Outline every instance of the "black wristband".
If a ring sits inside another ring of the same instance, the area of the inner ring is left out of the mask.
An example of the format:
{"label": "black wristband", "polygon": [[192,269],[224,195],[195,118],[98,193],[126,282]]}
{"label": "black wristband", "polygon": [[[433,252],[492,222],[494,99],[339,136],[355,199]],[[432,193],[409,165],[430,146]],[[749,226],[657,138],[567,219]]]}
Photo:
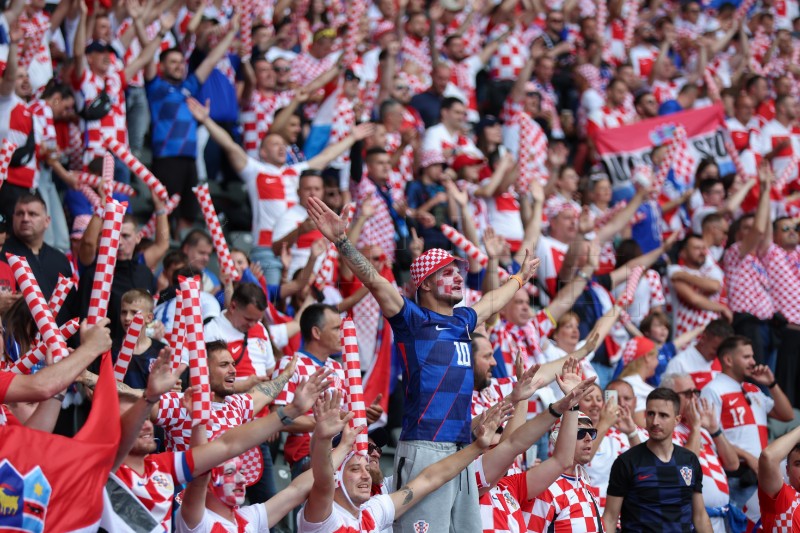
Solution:
{"label": "black wristband", "polygon": [[548,406],[548,410],[551,415],[556,418],[561,418],[562,415],[556,411],[553,407],[553,403],[550,403]]}
{"label": "black wristband", "polygon": [[770,389],[771,389],[778,385],[778,382],[776,381],[774,381],[770,384],[769,384],[767,388]]}
{"label": "black wristband", "polygon": [[723,432],[722,428],[720,428],[715,432],[710,434],[711,438],[714,439],[720,436]]}
{"label": "black wristband", "polygon": [[569,411],[576,412],[580,410],[579,405],[577,404],[575,405],[569,409]]}

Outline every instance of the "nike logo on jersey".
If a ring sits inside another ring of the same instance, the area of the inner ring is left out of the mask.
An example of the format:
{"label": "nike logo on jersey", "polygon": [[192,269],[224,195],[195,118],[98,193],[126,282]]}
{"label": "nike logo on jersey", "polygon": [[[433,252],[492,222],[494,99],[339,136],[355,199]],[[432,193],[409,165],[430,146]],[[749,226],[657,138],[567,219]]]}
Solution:
{"label": "nike logo on jersey", "polygon": [[640,475],[638,476],[638,480],[641,481],[645,480],[653,476],[653,474],[649,474],[651,475]]}
{"label": "nike logo on jersey", "polygon": [[736,404],[739,400],[739,398],[734,398],[729,401],[730,405],[732,405]]}
{"label": "nike logo on jersey", "polygon": [[235,355],[237,353],[242,350],[243,345],[238,345],[230,348],[231,355]]}
{"label": "nike logo on jersey", "polygon": [[449,330],[452,328],[448,327],[442,327],[438,325],[435,326],[436,331],[440,331]]}

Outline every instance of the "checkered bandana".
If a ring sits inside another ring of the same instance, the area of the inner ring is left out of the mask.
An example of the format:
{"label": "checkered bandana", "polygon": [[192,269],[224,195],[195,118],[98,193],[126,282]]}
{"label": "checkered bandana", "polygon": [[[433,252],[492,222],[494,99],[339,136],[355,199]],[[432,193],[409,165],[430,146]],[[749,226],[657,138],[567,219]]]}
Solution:
{"label": "checkered bandana", "polygon": [[445,250],[438,248],[434,248],[425,252],[412,262],[410,269],[412,282],[417,289],[423,281],[430,275],[441,268],[458,259]]}
{"label": "checkered bandana", "polygon": [[554,219],[563,212],[572,211],[578,216],[579,212],[572,201],[564,201],[564,199],[558,196],[550,196],[545,203],[544,210],[546,219],[550,221]]}
{"label": "checkered bandana", "polygon": [[636,337],[632,337],[626,345],[622,357],[623,361],[623,365],[627,365],[633,361],[647,354],[657,347],[655,345],[649,338],[638,336]]}

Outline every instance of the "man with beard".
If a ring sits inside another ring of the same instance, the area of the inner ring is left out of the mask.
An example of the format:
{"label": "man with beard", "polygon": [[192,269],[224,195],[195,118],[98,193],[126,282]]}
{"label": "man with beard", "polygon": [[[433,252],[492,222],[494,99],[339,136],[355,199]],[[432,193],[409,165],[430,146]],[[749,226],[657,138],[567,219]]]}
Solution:
{"label": "man with beard", "polygon": [[606,531],[614,531],[621,513],[621,530],[642,531],[660,531],[669,523],[671,531],[695,531],[709,533],[713,531],[704,504],[702,491],[703,473],[697,456],[685,448],[675,445],[672,440],[675,428],[680,421],[680,398],[674,391],[659,387],[648,395],[646,406],[646,428],[649,434],[649,439],[625,452],[616,459],[611,471],[603,520]]}
{"label": "man with beard", "polygon": [[[498,312],[535,274],[539,261],[526,253],[518,273],[511,276],[508,282],[487,294],[472,307],[455,307],[464,297],[463,278],[453,256],[441,249],[430,249],[414,260],[410,268],[416,301],[401,296],[394,285],[378,273],[367,258],[360,253],[347,237],[343,220],[318,199],[310,197],[308,211],[321,233],[337,247],[341,258],[375,298],[391,326],[403,369],[403,379],[406,395],[402,433],[395,458],[396,487],[417,476],[428,466],[454,454],[472,440],[469,415],[474,384],[471,358],[470,335],[476,326]],[[469,467],[466,480],[449,482],[426,498],[411,516],[407,515],[395,524],[395,531],[402,533],[425,527],[432,531],[447,531],[452,527],[464,532],[479,531],[480,521],[474,470]],[[319,521],[328,517],[318,515]]]}
{"label": "man with beard", "polygon": [[[260,443],[283,426],[282,417],[275,413],[224,433],[215,440],[184,451],[173,451],[155,454],[157,446],[153,436],[153,425],[147,418],[149,412],[160,400],[161,396],[172,388],[180,376],[170,372],[171,350],[163,349],[151,372],[146,389],[140,398],[125,396],[119,400],[122,417],[122,436],[116,462],[116,472],[112,474],[108,483],[103,525],[108,531],[129,531],[120,523],[121,517],[115,515],[123,509],[126,523],[156,531],[159,522],[165,531],[170,531],[175,486],[191,481],[224,461],[234,458]],[[326,371],[319,371],[299,387],[292,403],[282,413],[289,417],[302,415],[328,385]]]}

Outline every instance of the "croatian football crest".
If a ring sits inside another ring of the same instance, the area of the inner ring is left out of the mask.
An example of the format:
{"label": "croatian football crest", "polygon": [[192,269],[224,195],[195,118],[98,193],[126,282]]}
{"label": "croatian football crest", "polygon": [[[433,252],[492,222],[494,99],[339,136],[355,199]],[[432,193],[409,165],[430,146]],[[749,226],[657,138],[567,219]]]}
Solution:
{"label": "croatian football crest", "polygon": [[428,533],[429,529],[429,525],[428,522],[420,520],[421,521],[418,521],[413,524],[414,532],[417,533]]}
{"label": "croatian football crest", "polygon": [[691,467],[685,466],[680,469],[680,473],[686,485],[690,486],[692,482],[693,471]]}
{"label": "croatian football crest", "polygon": [[38,466],[23,476],[16,469],[9,461],[4,459],[0,464],[0,529],[27,531],[34,533],[43,533],[47,509],[52,492],[51,485]]}

